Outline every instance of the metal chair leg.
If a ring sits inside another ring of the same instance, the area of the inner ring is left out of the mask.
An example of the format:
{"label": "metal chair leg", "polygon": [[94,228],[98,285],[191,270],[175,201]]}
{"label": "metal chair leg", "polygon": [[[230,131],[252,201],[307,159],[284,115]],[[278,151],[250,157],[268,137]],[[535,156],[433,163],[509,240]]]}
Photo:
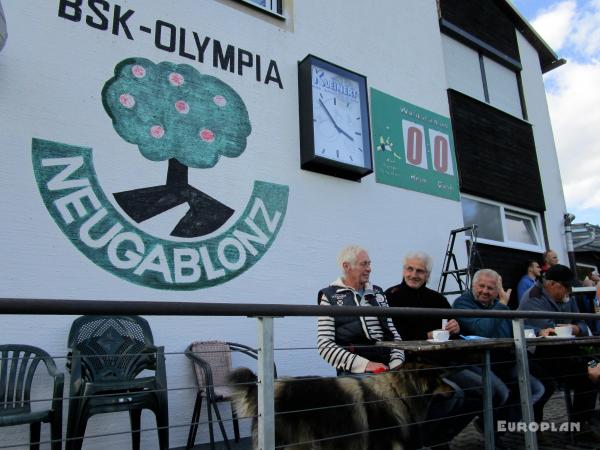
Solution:
{"label": "metal chair leg", "polygon": [[224,441],[227,450],[231,450],[224,426],[223,423],[218,407],[218,403],[217,402],[213,402],[212,404],[214,408],[217,418],[218,422]]}
{"label": "metal chair leg", "polygon": [[202,393],[200,390],[197,394],[195,402],[189,431],[188,438],[186,446],[186,450],[190,450],[194,445],[197,432],[199,424],[198,424],[201,413],[202,397]]}
{"label": "metal chair leg", "polygon": [[234,438],[236,443],[239,443],[240,439],[239,427],[239,423],[238,418],[232,402],[231,404],[232,420],[233,424],[234,434]]}
{"label": "metal chair leg", "polygon": [[208,414],[209,430],[210,444],[211,450],[215,450],[215,443],[214,439],[213,422],[212,413],[213,403],[208,395],[207,400],[207,410]]}

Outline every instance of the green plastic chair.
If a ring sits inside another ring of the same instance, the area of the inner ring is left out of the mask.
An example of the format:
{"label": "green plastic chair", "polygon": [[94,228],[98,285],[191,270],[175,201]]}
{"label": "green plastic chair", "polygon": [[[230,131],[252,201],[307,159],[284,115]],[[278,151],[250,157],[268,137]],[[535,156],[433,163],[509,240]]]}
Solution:
{"label": "green plastic chair", "polygon": [[[8,344],[0,346],[0,427],[17,425],[30,424],[30,449],[39,450],[41,423],[50,423],[51,431],[51,450],[60,450],[62,445],[62,401],[64,382],[64,374],[58,372],[54,360],[42,349],[27,345]],[[45,364],[49,376],[53,378],[53,391],[50,409],[32,411],[30,395],[33,380],[41,361]]]}
{"label": "green plastic chair", "polygon": [[[132,448],[136,450],[140,449],[140,423],[142,409],[149,409],[155,414],[158,432],[160,450],[168,450],[169,434],[167,385],[164,352],[164,347],[155,347],[148,321],[138,316],[81,316],[73,322],[67,343],[72,352],[69,358],[71,377],[66,450],[81,450],[88,418],[96,414],[123,411],[129,411],[132,437]],[[154,371],[150,376],[139,376],[142,371]]]}

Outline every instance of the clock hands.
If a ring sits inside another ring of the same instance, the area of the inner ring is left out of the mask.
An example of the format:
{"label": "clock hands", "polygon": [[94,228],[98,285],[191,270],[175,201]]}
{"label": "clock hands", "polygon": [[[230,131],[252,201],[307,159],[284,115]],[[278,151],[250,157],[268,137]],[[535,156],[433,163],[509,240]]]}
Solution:
{"label": "clock hands", "polygon": [[335,120],[321,99],[319,97],[319,102],[325,111],[327,115],[333,124],[336,130],[340,133],[347,137],[350,141],[354,141],[354,139],[347,133],[341,128],[338,126]]}

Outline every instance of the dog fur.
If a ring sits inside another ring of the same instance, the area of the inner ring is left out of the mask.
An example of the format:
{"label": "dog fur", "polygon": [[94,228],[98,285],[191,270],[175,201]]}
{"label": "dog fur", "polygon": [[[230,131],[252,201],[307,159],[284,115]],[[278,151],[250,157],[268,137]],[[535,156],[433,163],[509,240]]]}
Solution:
{"label": "dog fur", "polygon": [[[406,363],[402,369],[365,377],[302,377],[277,379],[274,386],[275,408],[275,438],[277,446],[292,450],[315,449],[326,450],[404,449],[420,447],[418,426],[412,425],[425,419],[432,395],[451,395],[452,389],[442,381],[440,372],[428,366]],[[229,379],[233,393],[234,408],[240,417],[253,417],[252,434],[255,448],[257,448],[257,376],[248,368],[239,368],[230,373]]]}

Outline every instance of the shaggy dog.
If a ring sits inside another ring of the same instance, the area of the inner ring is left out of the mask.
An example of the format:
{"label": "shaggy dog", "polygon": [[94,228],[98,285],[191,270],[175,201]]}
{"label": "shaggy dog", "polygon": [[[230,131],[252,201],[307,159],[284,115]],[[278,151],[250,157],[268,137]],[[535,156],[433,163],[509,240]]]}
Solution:
{"label": "shaggy dog", "polygon": [[[276,379],[274,388],[275,406],[275,438],[277,446],[294,450],[313,449],[375,450],[416,448],[420,446],[417,424],[425,419],[432,395],[451,395],[452,389],[442,381],[440,372],[429,367],[424,370],[422,365],[407,363],[402,369],[360,378],[352,377],[305,377]],[[257,446],[257,376],[248,368],[238,368],[229,375],[235,411],[241,416],[254,417],[252,431],[255,449]]]}

